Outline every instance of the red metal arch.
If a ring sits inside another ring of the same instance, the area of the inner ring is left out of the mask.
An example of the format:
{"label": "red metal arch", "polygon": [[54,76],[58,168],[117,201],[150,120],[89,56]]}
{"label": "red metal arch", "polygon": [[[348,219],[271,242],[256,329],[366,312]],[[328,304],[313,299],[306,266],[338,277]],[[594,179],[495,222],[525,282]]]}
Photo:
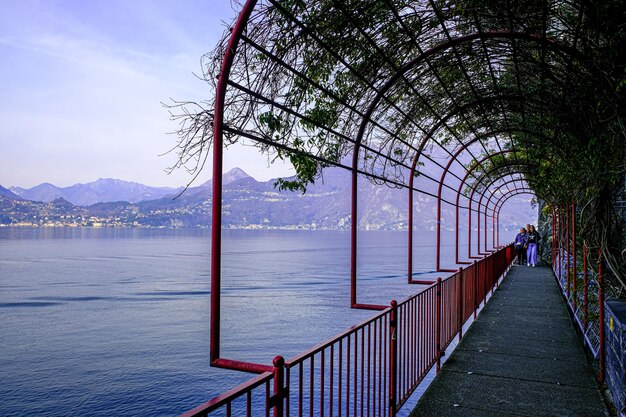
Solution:
{"label": "red metal arch", "polygon": [[236,50],[245,27],[256,4],[256,0],[247,0],[240,13],[232,30],[224,56],[216,90],[215,106],[213,130],[213,175],[211,265],[211,315],[210,338],[210,363],[214,366],[257,373],[261,373],[274,370],[269,366],[253,363],[231,360],[220,358],[221,268],[221,239],[222,183],[223,139],[223,117],[226,89]]}
{"label": "red metal arch", "polygon": [[[507,31],[493,32],[483,32],[454,38],[435,46],[401,67],[395,75],[389,79],[379,91],[365,113],[356,138],[353,153],[352,173],[351,236],[351,307],[357,308],[381,310],[387,307],[380,305],[369,305],[357,303],[357,258],[358,206],[357,201],[358,193],[357,189],[358,177],[357,169],[359,158],[360,145],[367,125],[375,108],[388,90],[409,70],[431,55],[463,43],[477,39],[501,38],[514,39],[518,38],[533,41],[563,51],[568,51],[572,56],[581,57],[577,51],[553,41],[538,36]],[[437,124],[433,126],[420,145],[413,162],[409,179],[409,190],[413,189],[414,172],[420,154],[429,138],[451,117],[467,108],[491,101],[516,100],[523,100],[534,101],[530,98],[514,95],[504,96],[485,97],[462,106],[457,106],[448,114],[439,120]],[[412,215],[413,197],[411,191],[409,197],[409,229],[412,230]],[[409,258],[410,265],[408,275],[408,283],[422,283],[424,282],[412,280],[412,257]],[[412,248],[412,235],[407,247]]]}
{"label": "red metal arch", "polygon": [[[236,50],[256,3],[256,0],[247,0],[242,9],[231,32],[217,84],[213,128],[213,177],[211,265],[211,310],[210,353],[211,365],[260,373],[273,369],[268,366],[220,358],[221,248],[222,173],[223,143],[223,123],[225,94]],[[494,31],[471,34],[448,40],[432,48],[404,65],[400,69],[385,85],[370,105],[354,147],[354,159],[358,161],[358,156],[365,125],[383,94],[405,73],[427,57],[451,47],[478,39],[514,39],[527,40],[557,51],[564,52],[573,57],[580,56],[577,50],[536,35],[506,31]],[[356,169],[353,169],[352,222],[353,227],[351,265],[351,306],[379,309],[387,306],[377,306],[357,305],[356,300],[356,198]]]}
{"label": "red metal arch", "polygon": [[[485,178],[492,179],[484,189],[482,193],[486,192],[492,184],[502,178],[512,174],[509,172],[503,174],[495,177],[491,177],[492,173],[504,167],[523,166],[532,165],[528,160],[524,165],[517,162],[509,164],[506,164],[495,167],[482,175],[477,181],[473,183],[471,190],[472,190],[469,197],[469,211],[470,215],[468,217],[468,258],[473,258],[471,254],[471,205],[478,185],[482,183]],[[477,216],[477,243],[478,255],[487,255],[480,252],[480,214]],[[478,213],[480,213],[481,205],[479,202]],[[458,188],[460,193],[462,185]],[[515,172],[519,174],[519,171]]]}
{"label": "red metal arch", "polygon": [[[442,185],[449,168],[454,160],[458,157],[458,155],[470,145],[481,139],[482,138],[476,138],[465,143],[457,152],[449,162],[441,176],[438,190],[437,213],[436,240],[436,245],[437,249],[436,256],[436,270],[439,272],[452,272],[457,270],[447,269],[443,269],[440,267],[441,221],[441,201]],[[491,159],[496,156],[515,152],[512,150],[505,150],[487,155],[479,160],[468,169],[466,169],[466,174],[462,181],[462,184],[473,172],[477,167],[482,166],[483,162]],[[409,241],[412,242],[412,229],[409,227]],[[411,258],[412,250],[409,250],[409,258]],[[412,206],[408,207],[412,212]],[[458,209],[458,198],[457,200],[457,211]],[[412,189],[408,191],[412,194]],[[456,226],[458,229],[458,221]],[[409,277],[410,275],[410,269],[409,271]]]}
{"label": "red metal arch", "polygon": [[[490,210],[489,205],[496,194],[503,186],[507,185],[507,192],[502,192],[502,194],[516,190],[522,188],[528,188],[528,184],[524,185],[522,182],[522,187],[520,187],[514,184],[519,180],[514,179],[504,182],[500,183],[495,189],[489,188],[490,194],[484,206],[485,209],[483,213],[484,223],[484,228],[483,232],[484,242],[483,247],[485,252],[492,252],[487,249],[487,218],[491,217],[492,221],[492,232],[494,227],[495,217],[495,211],[492,207],[491,209],[492,214],[489,217],[488,212]],[[485,190],[481,195],[480,202],[482,202],[487,190]],[[511,184],[515,185],[512,189],[508,186]],[[494,240],[492,234],[492,247]]]}
{"label": "red metal arch", "polygon": [[[489,205],[494,197],[496,191],[500,190],[503,186],[509,184],[514,183],[519,180],[513,180],[499,184],[497,188],[493,189],[490,189],[490,196],[485,204],[484,219],[484,248],[485,252],[492,252],[487,249],[487,213],[489,209]],[[495,205],[492,209],[492,216],[490,216],[492,219],[492,249],[495,249],[495,213]],[[524,188],[525,189],[529,189],[527,185],[523,187],[518,187],[516,186],[512,189],[508,190],[507,192],[503,192],[503,196],[510,192]],[[481,202],[485,194],[486,193],[481,194]]]}
{"label": "red metal arch", "polygon": [[[508,172],[501,175],[491,178],[491,180],[481,192],[481,197],[478,202],[477,229],[477,254],[483,256],[488,254],[481,252],[480,246],[481,228],[480,219],[482,200],[485,194],[495,182],[499,181],[512,174]],[[489,174],[503,166],[500,166],[491,171],[490,173],[484,176],[476,183],[472,187],[472,192],[470,196],[469,203],[470,207],[477,186],[481,183],[484,178],[489,178]],[[471,214],[468,218],[468,235],[470,238],[467,248],[471,250]],[[504,184],[512,183],[520,180],[513,180]],[[483,212],[486,216],[487,207],[485,207],[485,211]],[[487,226],[486,217],[485,220],[485,229]],[[512,167],[519,164],[511,164]],[[518,171],[515,173],[522,173],[522,171]]]}
{"label": "red metal arch", "polygon": [[[471,221],[468,221],[468,259],[478,259],[479,257],[472,256],[471,251]],[[497,177],[491,179],[490,183],[487,185],[483,191],[483,195],[488,190],[489,190],[492,184],[512,174],[510,173],[504,173]],[[457,226],[455,229],[458,237],[458,208],[456,214],[457,217],[456,222]],[[470,263],[465,261],[459,261],[457,257],[456,262],[458,264],[465,264]],[[458,257],[458,249],[459,245],[457,236],[456,243],[456,254]],[[519,179],[513,179],[508,183],[514,183],[521,180]],[[480,219],[481,210],[479,206],[478,211],[478,218]],[[475,190],[475,184],[470,198],[470,202],[473,197],[473,193]],[[480,248],[478,245],[479,254],[486,255],[486,254],[480,252]],[[480,226],[477,231],[479,237],[480,235]],[[471,210],[469,217],[471,217]],[[457,199],[459,197],[457,194]],[[487,207],[484,208],[487,210]]]}
{"label": "red metal arch", "polygon": [[520,195],[527,194],[535,196],[536,194],[532,189],[528,188],[529,189],[524,189],[516,190],[519,192],[509,194],[504,196],[504,200],[502,202],[502,197],[498,201],[494,207],[494,209],[497,207],[495,218],[496,216],[496,225],[497,229],[496,238],[496,248],[500,247],[499,239],[500,237],[500,229],[499,224],[500,212],[505,203],[511,198],[515,196]]}
{"label": "red metal arch", "polygon": [[[473,197],[473,192],[472,195],[468,198],[469,202],[468,207],[468,211],[470,215],[468,217],[468,259],[479,259],[476,257],[472,256],[471,251],[471,204]],[[455,207],[455,221],[458,226],[459,220],[459,204],[460,196],[462,195],[461,191],[469,175],[470,174],[466,174],[466,175],[460,184],[457,190],[456,202]],[[459,261],[458,234],[459,229],[457,225],[456,230],[456,239],[455,260],[457,264],[467,264],[467,262]],[[489,171],[484,173],[479,180],[475,183],[473,187],[473,191],[475,191],[476,184],[480,184],[485,177],[490,175],[494,170],[501,168],[500,166]],[[508,172],[506,175],[510,175]]]}

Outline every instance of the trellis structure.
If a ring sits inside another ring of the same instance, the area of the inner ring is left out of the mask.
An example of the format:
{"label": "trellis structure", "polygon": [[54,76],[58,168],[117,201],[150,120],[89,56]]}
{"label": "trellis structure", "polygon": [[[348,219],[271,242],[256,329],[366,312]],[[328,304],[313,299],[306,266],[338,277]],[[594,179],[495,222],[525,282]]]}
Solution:
{"label": "trellis structure", "polygon": [[[542,169],[542,161],[529,158],[526,150],[535,143],[550,142],[557,150],[571,132],[544,123],[546,113],[558,118],[568,105],[561,102],[566,92],[591,79],[597,70],[589,53],[595,45],[586,30],[586,7],[580,2],[562,0],[526,2],[469,2],[377,0],[353,1],[331,0],[247,0],[237,20],[214,53],[205,57],[205,79],[215,83],[214,112],[203,111],[183,120],[180,148],[202,165],[210,144],[213,148],[213,205],[211,311],[211,363],[216,366],[260,373],[275,371],[273,366],[223,359],[220,354],[222,150],[231,143],[243,140],[280,159],[289,159],[296,169],[298,179],[281,181],[282,188],[303,189],[327,166],[341,167],[351,172],[351,282],[350,307],[382,311],[390,306],[359,303],[357,290],[358,228],[358,179],[365,176],[377,184],[406,190],[409,198],[408,213],[407,283],[434,284],[413,279],[414,194],[437,201],[437,272],[454,272],[478,259],[486,259],[501,248],[498,235],[500,209],[510,198],[522,194],[535,195],[532,176]],[[455,265],[440,265],[442,204],[455,209]],[[463,254],[459,245],[460,213],[468,215],[467,255]],[[473,218],[478,229],[472,242]],[[488,239],[488,219],[493,235]]]}

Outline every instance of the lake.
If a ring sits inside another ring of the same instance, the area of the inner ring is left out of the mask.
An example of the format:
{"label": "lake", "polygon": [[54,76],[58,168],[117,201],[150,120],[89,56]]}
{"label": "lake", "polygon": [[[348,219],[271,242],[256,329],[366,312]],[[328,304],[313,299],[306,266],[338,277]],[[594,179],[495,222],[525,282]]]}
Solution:
{"label": "lake", "polygon": [[[252,375],[209,367],[210,230],[150,229],[0,228],[0,381],[0,416],[27,415],[71,416],[176,415],[246,380]],[[270,364],[276,354],[290,357],[374,314],[349,308],[349,232],[330,231],[232,230],[223,231],[222,334],[222,357]],[[359,303],[388,304],[393,298],[401,300],[420,289],[406,284],[406,232],[361,232],[359,236]],[[434,278],[434,233],[420,232],[415,235],[414,271]],[[452,237],[446,234],[443,240],[448,252],[453,254]],[[501,243],[511,237],[504,234]]]}

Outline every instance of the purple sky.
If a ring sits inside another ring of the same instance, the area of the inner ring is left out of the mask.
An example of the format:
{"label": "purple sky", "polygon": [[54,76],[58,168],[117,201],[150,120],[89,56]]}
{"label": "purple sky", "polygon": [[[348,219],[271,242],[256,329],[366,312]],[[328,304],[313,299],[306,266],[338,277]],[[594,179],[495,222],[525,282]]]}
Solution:
{"label": "purple sky", "polygon": [[[200,73],[200,56],[213,49],[224,29],[223,21],[231,21],[236,15],[228,0],[172,0],[162,1],[140,0],[72,1],[0,0],[0,111],[2,162],[0,166],[0,185],[30,187],[46,181],[62,186],[109,177],[155,185],[181,186],[192,178],[184,169],[168,176],[163,170],[175,161],[174,155],[158,156],[175,145],[175,136],[169,134],[176,126],[160,103],[170,99],[204,100],[209,94],[208,86],[191,73]],[[284,166],[267,169],[267,161],[253,149],[238,147],[226,155],[224,170],[239,166],[258,179],[265,179],[287,174],[289,170]],[[211,178],[209,166],[199,178],[197,184]]]}

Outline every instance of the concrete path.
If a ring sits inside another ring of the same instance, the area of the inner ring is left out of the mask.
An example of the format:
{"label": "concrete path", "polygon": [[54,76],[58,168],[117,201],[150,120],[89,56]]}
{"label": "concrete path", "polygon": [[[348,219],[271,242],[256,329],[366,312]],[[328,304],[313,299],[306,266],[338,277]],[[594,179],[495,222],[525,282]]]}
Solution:
{"label": "concrete path", "polygon": [[581,343],[570,320],[566,307],[550,269],[515,266],[510,272],[445,364],[438,375],[422,397],[410,416],[608,416],[607,411],[595,382],[593,371],[589,366]]}

